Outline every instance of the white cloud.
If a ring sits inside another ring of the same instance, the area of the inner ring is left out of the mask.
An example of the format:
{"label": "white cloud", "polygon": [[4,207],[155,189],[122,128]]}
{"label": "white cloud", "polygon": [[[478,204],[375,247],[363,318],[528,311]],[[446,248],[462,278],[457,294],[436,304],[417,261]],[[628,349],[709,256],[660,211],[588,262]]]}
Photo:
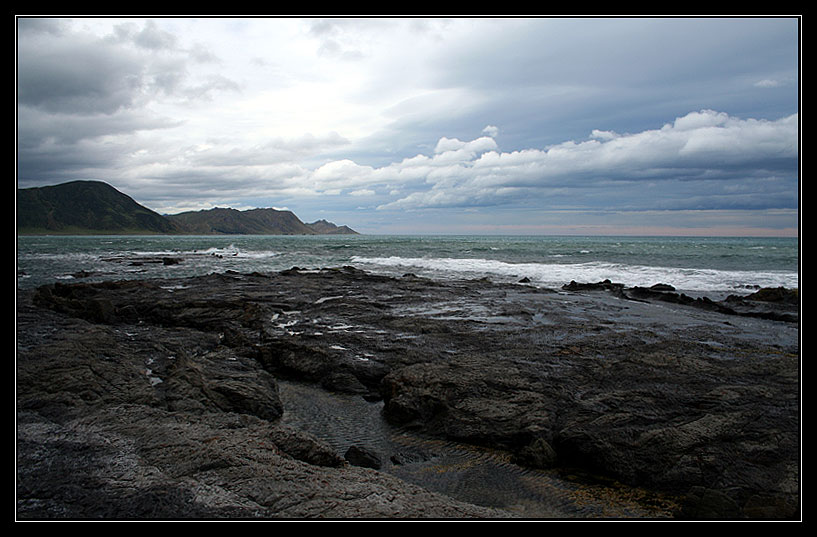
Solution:
{"label": "white cloud", "polygon": [[[701,205],[745,203],[753,196],[774,184],[786,185],[797,157],[797,114],[775,121],[734,118],[716,111],[706,110],[686,114],[660,128],[627,135],[593,129],[591,137],[583,141],[568,141],[541,149],[502,152],[492,137],[479,137],[470,141],[440,137],[431,156],[420,154],[379,168],[360,164],[351,159],[332,160],[309,171],[293,155],[278,152],[264,157],[263,147],[239,152],[208,146],[192,146],[183,154],[169,153],[164,161],[145,151],[133,156],[128,176],[161,179],[164,187],[174,184],[177,194],[192,196],[195,191],[221,192],[225,196],[254,195],[281,198],[292,196],[376,196],[378,190],[389,193],[378,209],[412,209],[434,207],[482,207],[539,200],[546,204],[550,198],[574,198],[574,203],[590,203],[620,203],[623,197],[634,196],[629,202],[645,204],[683,204],[654,198],[662,185],[673,185],[687,202]],[[692,184],[693,179],[718,182],[717,190],[710,193]],[[318,141],[313,137],[288,142],[293,147]],[[745,189],[739,197],[733,193],[736,178]],[[189,172],[195,162],[196,180],[192,183]],[[288,145],[278,140],[267,150]],[[230,177],[217,187],[219,177]]]}
{"label": "white cloud", "polygon": [[493,138],[494,138],[499,135],[499,130],[496,126],[488,125],[483,129],[482,133]]}
{"label": "white cloud", "polygon": [[673,181],[695,177],[721,178],[725,180],[763,173],[765,169],[775,170],[782,165],[791,173],[798,155],[797,114],[776,121],[742,120],[709,109],[685,115],[659,129],[624,135],[594,130],[591,139],[581,142],[569,141],[542,149],[531,149],[506,153],[494,150],[496,146],[484,143],[483,138],[468,142],[444,138],[436,145],[434,158],[417,157],[377,170],[377,177],[398,180],[409,166],[415,171],[413,178],[423,178],[430,187],[384,205],[380,208],[409,208],[490,203],[491,199],[498,204],[521,194],[528,196],[546,195],[554,189],[573,188],[578,189],[620,182]]}
{"label": "white cloud", "polygon": [[733,120],[726,114],[722,112],[718,112],[711,110],[702,110],[699,112],[692,112],[682,117],[677,118],[672,125],[665,125],[663,130],[683,131],[703,128],[708,127],[719,127],[724,125]]}
{"label": "white cloud", "polygon": [[764,79],[759,81],[754,84],[755,87],[766,88],[772,88],[780,86],[781,84],[779,81],[770,79]]}
{"label": "white cloud", "polygon": [[608,141],[616,138],[620,135],[612,131],[604,131],[595,129],[591,132],[590,139],[596,139],[604,141]]}
{"label": "white cloud", "polygon": [[478,154],[497,148],[495,140],[490,137],[481,137],[469,142],[463,142],[455,138],[451,139],[444,137],[440,139],[435,147],[434,152],[439,155],[446,155],[441,157],[448,161],[455,159],[460,160],[471,159]]}
{"label": "white cloud", "polygon": [[360,197],[365,196],[371,196],[375,195],[375,191],[368,189],[359,189],[361,190],[356,190],[349,192],[349,195],[352,196]]}

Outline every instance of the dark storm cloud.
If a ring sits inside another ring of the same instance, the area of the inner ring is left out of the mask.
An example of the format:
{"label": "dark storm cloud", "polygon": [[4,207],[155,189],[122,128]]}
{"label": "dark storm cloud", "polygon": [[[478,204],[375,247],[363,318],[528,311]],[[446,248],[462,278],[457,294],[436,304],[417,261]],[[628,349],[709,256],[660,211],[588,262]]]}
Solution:
{"label": "dark storm cloud", "polygon": [[18,70],[18,104],[38,108],[50,113],[81,114],[112,114],[121,109],[133,107],[145,87],[145,72],[142,64],[135,56],[120,49],[86,39],[73,41],[61,40],[58,47],[52,40],[33,39],[21,41],[18,48],[18,65],[24,67]]}
{"label": "dark storm cloud", "polygon": [[421,213],[447,219],[472,211],[482,214],[572,214],[653,214],[657,211],[727,211],[735,219],[741,211],[782,210],[790,219],[798,204],[799,115],[798,22],[796,18],[519,19],[161,19],[69,20],[18,19],[18,185],[86,178],[107,180],[168,213],[185,206],[267,203],[342,211],[372,222]]}
{"label": "dark storm cloud", "polygon": [[[185,123],[183,119],[166,117],[152,110],[152,105],[162,99],[183,102],[209,99],[215,92],[239,91],[239,84],[218,74],[192,78],[188,65],[216,59],[204,46],[193,46],[189,52],[179,48],[176,37],[160,29],[151,20],[143,24],[128,22],[114,26],[110,33],[101,36],[79,29],[78,24],[58,19],[23,18],[18,21],[17,65],[18,177],[20,184],[70,178],[75,174],[99,173],[106,168],[114,168],[123,156],[146,148],[145,142],[135,139],[140,132],[177,127]],[[89,143],[95,139],[112,136],[126,137],[104,143]]]}
{"label": "dark storm cloud", "polygon": [[[240,89],[237,83],[223,76],[211,75],[202,81],[191,79],[188,65],[206,58],[211,62],[213,57],[199,47],[192,48],[190,53],[177,49],[175,36],[157,29],[150,20],[142,31],[131,29],[132,23],[116,27],[119,31],[114,35],[103,38],[63,29],[58,33],[41,31],[58,25],[41,22],[23,24],[18,42],[18,104],[41,109],[53,114],[113,114],[122,110],[142,107],[157,97],[172,96],[182,99],[207,97],[214,91],[236,91]],[[175,52],[171,56],[160,52]]]}

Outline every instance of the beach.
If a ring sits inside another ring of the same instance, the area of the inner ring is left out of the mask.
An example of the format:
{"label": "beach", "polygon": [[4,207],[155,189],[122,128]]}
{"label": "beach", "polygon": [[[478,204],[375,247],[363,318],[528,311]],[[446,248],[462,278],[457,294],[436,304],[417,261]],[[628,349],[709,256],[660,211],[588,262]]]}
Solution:
{"label": "beach", "polygon": [[185,277],[51,283],[18,291],[17,324],[18,517],[25,518],[409,518],[517,518],[796,519],[800,512],[800,459],[799,294],[777,288],[755,289],[727,298],[692,297],[667,284],[642,287],[607,281],[553,287],[487,279],[434,279],[411,273],[390,276],[343,265],[335,268],[295,267],[279,271],[225,272]]}

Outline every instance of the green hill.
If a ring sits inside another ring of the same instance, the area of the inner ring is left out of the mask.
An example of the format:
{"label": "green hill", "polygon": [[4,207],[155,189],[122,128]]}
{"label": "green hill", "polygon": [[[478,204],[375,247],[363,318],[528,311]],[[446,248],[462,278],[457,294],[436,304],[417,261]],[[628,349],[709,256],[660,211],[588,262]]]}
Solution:
{"label": "green hill", "polygon": [[19,234],[95,234],[174,233],[180,232],[176,224],[159,214],[137,203],[131,198],[106,183],[97,181],[75,181],[52,186],[22,189],[17,190],[17,229]]}
{"label": "green hill", "polygon": [[347,226],[338,226],[325,220],[319,220],[312,223],[307,223],[306,225],[315,232],[319,234],[358,234],[356,232]]}
{"label": "green hill", "polygon": [[268,208],[243,211],[227,208],[218,208],[163,216],[137,203],[132,199],[104,182],[94,181],[75,181],[53,186],[22,189],[17,190],[17,234],[258,234],[281,235],[357,234],[352,229],[321,220],[312,224],[306,224],[290,211],[282,211]]}
{"label": "green hill", "polygon": [[189,233],[204,234],[288,234],[309,235],[317,233],[299,219],[291,211],[280,211],[273,209],[256,209],[245,211],[240,211],[228,208],[214,208],[214,209],[182,213],[167,216],[170,220]]}

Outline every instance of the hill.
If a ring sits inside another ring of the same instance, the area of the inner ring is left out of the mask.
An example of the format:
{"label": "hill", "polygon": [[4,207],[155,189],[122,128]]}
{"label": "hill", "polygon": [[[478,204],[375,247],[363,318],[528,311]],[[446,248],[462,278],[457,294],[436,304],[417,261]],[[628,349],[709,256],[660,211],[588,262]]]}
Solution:
{"label": "hill", "polygon": [[182,213],[167,216],[170,220],[191,233],[206,234],[292,234],[306,235],[319,234],[314,230],[305,224],[290,211],[281,211],[273,209],[256,209],[243,211],[227,208],[214,208],[214,209]]}
{"label": "hill", "polygon": [[220,208],[169,215],[161,215],[143,206],[106,183],[97,181],[74,181],[53,186],[22,189],[17,190],[17,230],[19,234],[265,234],[276,235],[357,234],[354,230],[322,220],[311,224],[305,224],[292,212],[273,209],[256,209],[243,211],[227,208]]}
{"label": "hill", "polygon": [[93,234],[175,233],[180,231],[176,224],[159,214],[139,204],[129,197],[106,183],[97,181],[75,181],[52,186],[23,189],[17,190],[17,231],[22,234]]}
{"label": "hill", "polygon": [[358,233],[347,226],[339,226],[325,220],[318,220],[318,221],[306,224],[312,230],[319,234],[356,234]]}

